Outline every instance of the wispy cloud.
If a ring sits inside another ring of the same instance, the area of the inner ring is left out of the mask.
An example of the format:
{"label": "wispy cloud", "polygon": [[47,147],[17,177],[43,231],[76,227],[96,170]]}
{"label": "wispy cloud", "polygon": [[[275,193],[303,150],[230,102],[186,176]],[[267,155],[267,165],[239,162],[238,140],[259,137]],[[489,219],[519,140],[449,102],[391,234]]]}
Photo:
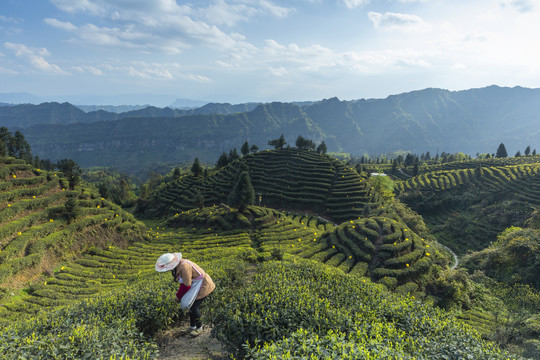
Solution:
{"label": "wispy cloud", "polygon": [[47,18],[43,19],[44,23],[57,28],[68,31],[76,31],[77,27],[70,22],[63,22],[53,18]]}
{"label": "wispy cloud", "polygon": [[90,0],[50,0],[54,5],[61,10],[72,13],[79,12],[88,12],[92,14],[98,14],[102,13],[104,8],[100,3]]}
{"label": "wispy cloud", "polygon": [[20,19],[12,17],[8,17],[1,15],[0,16],[0,20],[1,22],[5,22],[14,24],[18,24],[22,22],[22,19]]}
{"label": "wispy cloud", "polygon": [[424,21],[418,16],[410,14],[406,14],[387,12],[383,14],[378,12],[370,11],[368,13],[368,17],[372,22],[375,28],[379,30],[394,30],[417,31],[425,31],[430,29],[431,25]]}
{"label": "wispy cloud", "polygon": [[352,9],[363,6],[369,3],[370,3],[371,0],[343,0],[344,5],[348,8],[351,9]]}
{"label": "wispy cloud", "polygon": [[504,6],[509,6],[514,8],[520,12],[524,13],[529,12],[533,10],[536,4],[533,1],[529,0],[506,0],[501,4]]}
{"label": "wispy cloud", "polygon": [[78,66],[73,66],[72,69],[80,73],[88,73],[99,76],[103,75],[103,71],[100,69],[94,66],[82,65]]}
{"label": "wispy cloud", "polygon": [[21,44],[6,42],[4,44],[5,48],[11,50],[17,57],[22,59],[26,61],[34,68],[40,70],[44,72],[56,74],[67,74],[69,73],[63,70],[57,65],[49,63],[45,58],[51,54],[44,48],[31,48]]}
{"label": "wispy cloud", "polygon": [[246,52],[252,51],[253,47],[246,41],[244,36],[234,32],[226,32],[223,27],[231,28],[242,22],[251,21],[255,16],[267,14],[278,17],[286,17],[294,9],[278,5],[268,0],[238,0],[234,1],[218,0],[207,6],[187,4],[179,4],[174,0],[132,1],[115,0],[51,0],[60,9],[67,12],[83,12],[113,21],[114,25],[106,27],[90,23],[79,25],[48,18],[44,21],[49,25],[68,31],[76,35],[78,40],[97,45],[121,47],[143,51],[158,51],[175,54],[183,52],[187,48],[205,46],[213,49]]}

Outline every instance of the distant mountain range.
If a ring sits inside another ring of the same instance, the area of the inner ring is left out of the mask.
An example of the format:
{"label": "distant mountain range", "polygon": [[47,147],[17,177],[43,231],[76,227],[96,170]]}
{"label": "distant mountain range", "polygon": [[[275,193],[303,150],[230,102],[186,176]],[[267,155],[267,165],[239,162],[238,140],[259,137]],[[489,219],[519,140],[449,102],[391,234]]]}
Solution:
{"label": "distant mountain range", "polygon": [[40,96],[24,92],[15,92],[11,93],[0,93],[0,103],[6,103],[14,105],[19,104],[38,104],[46,102],[69,102],[73,104],[91,105],[118,106],[139,106],[143,104],[162,107],[187,108],[199,107],[207,103],[206,101],[178,98],[173,95],[167,94],[148,94],[140,93],[111,95],[93,94],[79,95],[75,94],[67,95],[56,95]]}
{"label": "distant mountain range", "polygon": [[[134,117],[179,117],[197,114],[228,114],[240,112],[247,112],[253,110],[260,103],[249,103],[237,105],[210,103],[198,108],[192,109],[187,109],[159,108],[151,106],[147,106],[137,110],[122,112],[100,110],[85,112],[80,108],[69,103],[61,103],[52,102],[50,103],[43,103],[38,105],[26,104],[7,106],[0,106],[0,125],[15,128],[26,128],[34,125],[45,124],[65,125],[79,123],[88,123],[100,121],[110,121]],[[83,106],[83,109],[89,110],[89,107]]]}
{"label": "distant mountain range", "polygon": [[126,170],[149,163],[164,162],[178,163],[193,160],[197,155],[202,161],[215,162],[220,153],[242,145],[245,140],[266,149],[268,141],[285,134],[287,142],[293,146],[297,136],[301,135],[318,143],[324,140],[330,151],[341,151],[359,155],[363,153],[378,154],[403,150],[418,153],[429,151],[433,154],[437,152],[493,153],[502,141],[511,155],[529,145],[533,148],[540,147],[540,89],[491,87],[459,91],[451,91],[431,88],[378,99],[344,101],[334,98],[305,103],[229,104],[208,104],[200,108],[185,110],[152,107],[121,113],[108,112],[101,110],[86,113],[70,104],[47,103],[38,105],[23,105],[0,107],[0,125],[12,128],[21,128],[36,155],[54,160],[72,158],[83,166],[106,165]]}

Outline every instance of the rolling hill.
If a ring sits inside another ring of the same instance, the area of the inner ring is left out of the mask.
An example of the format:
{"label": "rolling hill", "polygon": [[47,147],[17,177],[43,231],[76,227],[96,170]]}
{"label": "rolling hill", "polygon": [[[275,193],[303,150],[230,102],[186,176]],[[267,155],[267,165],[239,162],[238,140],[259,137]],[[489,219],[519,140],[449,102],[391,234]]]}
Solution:
{"label": "rolling hill", "polygon": [[420,175],[410,178],[398,185],[399,198],[422,216],[433,234],[443,243],[453,248],[456,252],[463,254],[470,250],[482,250],[496,239],[497,234],[511,226],[523,226],[540,204],[539,189],[540,156],[530,156],[526,157],[503,159],[479,160],[451,163],[426,167]]}
{"label": "rolling hill", "polygon": [[69,182],[57,173],[44,171],[37,169],[21,160],[12,158],[0,158],[0,294],[0,303],[9,298],[8,293],[14,289],[18,291],[27,284],[41,277],[43,273],[51,273],[60,261],[76,256],[91,246],[122,245],[143,236],[143,224],[117,205],[99,197],[98,191],[82,186],[77,186],[73,189],[69,190]]}
{"label": "rolling hill", "polygon": [[[463,273],[447,269],[448,258],[425,228],[422,218],[377,191],[376,180],[363,178],[353,168],[329,156],[310,151],[291,148],[256,152],[204,176],[182,175],[156,188],[151,198],[139,201],[139,210],[146,215],[145,228],[135,218],[84,185],[69,191],[69,183],[54,173],[44,172],[13,158],[2,160],[0,186],[4,209],[0,211],[0,230],[3,234],[0,269],[31,261],[33,265],[6,275],[0,305],[0,355],[9,358],[29,357],[94,358],[156,358],[159,354],[155,334],[186,319],[171,298],[177,288],[168,275],[154,272],[155,259],[164,252],[179,251],[202,266],[218,284],[215,292],[204,306],[205,322],[213,327],[213,335],[222,343],[227,355],[265,359],[292,353],[300,357],[310,355],[356,358],[367,355],[377,358],[446,358],[471,356],[476,359],[518,359],[519,355],[510,354],[485,341],[466,322],[491,330],[495,321],[480,312],[451,313],[429,305],[448,295],[460,306],[461,296],[473,295],[480,302],[480,291],[461,288]],[[221,204],[227,197],[239,171],[248,169],[262,206],[250,206],[242,212]],[[487,173],[503,173],[511,182],[536,173],[532,164],[513,164],[503,171],[504,164],[482,168]],[[418,182],[415,177],[400,184],[400,191],[414,192]],[[71,218],[69,200],[76,200],[79,211]],[[205,207],[195,207],[197,193],[204,197]],[[450,174],[442,183],[453,186]],[[32,262],[40,256],[42,269]],[[457,165],[453,172],[465,171]],[[490,179],[491,184],[503,181]]]}

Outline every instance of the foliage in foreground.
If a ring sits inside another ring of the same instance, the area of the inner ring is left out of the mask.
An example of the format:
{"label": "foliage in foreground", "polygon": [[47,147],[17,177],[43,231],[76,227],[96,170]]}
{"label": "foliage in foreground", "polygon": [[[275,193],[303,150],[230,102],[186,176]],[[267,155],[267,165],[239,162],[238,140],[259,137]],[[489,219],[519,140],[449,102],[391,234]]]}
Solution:
{"label": "foliage in foreground", "polygon": [[419,359],[469,358],[474,359],[508,359],[512,356],[500,352],[494,345],[482,341],[474,330],[459,322],[450,314],[423,304],[410,297],[395,296],[360,277],[346,275],[339,271],[310,261],[303,260],[295,263],[273,262],[265,264],[251,285],[230,293],[222,293],[211,315],[215,327],[214,334],[236,357],[248,356],[255,359],[307,359],[314,358],[337,359],[380,359],[384,358]]}
{"label": "foliage in foreground", "polygon": [[[179,308],[172,298],[177,288],[169,277],[162,274],[153,274],[139,282],[113,292],[78,302],[54,312],[45,312],[36,317],[10,324],[0,330],[0,358],[5,359],[149,359],[156,358],[158,354],[156,342],[152,340],[152,336],[183,316]],[[243,268],[241,263],[224,258],[223,262],[215,259],[211,264],[202,264],[221,289],[235,280]]]}
{"label": "foliage in foreground", "polygon": [[487,248],[481,251],[468,254],[463,260],[463,266],[468,269],[471,273],[477,270],[481,270],[488,276],[499,281],[511,284],[516,283],[524,283],[540,289],[540,231],[528,228],[524,229],[517,227],[510,227],[503,232],[498,236],[497,241]]}

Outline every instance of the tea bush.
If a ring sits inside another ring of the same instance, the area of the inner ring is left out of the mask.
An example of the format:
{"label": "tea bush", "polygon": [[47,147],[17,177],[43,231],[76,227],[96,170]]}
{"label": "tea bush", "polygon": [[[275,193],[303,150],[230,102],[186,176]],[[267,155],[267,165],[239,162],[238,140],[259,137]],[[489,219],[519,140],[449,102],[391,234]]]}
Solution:
{"label": "tea bush", "polygon": [[410,297],[402,297],[383,291],[381,287],[354,276],[346,275],[335,269],[306,260],[293,262],[274,262],[266,263],[248,287],[240,289],[210,311],[215,327],[213,333],[237,357],[249,356],[254,359],[375,359],[392,358],[415,359],[456,359],[460,358],[489,359],[511,359],[510,355],[501,352],[491,344],[482,341],[472,329],[458,322],[452,315],[416,301]]}

